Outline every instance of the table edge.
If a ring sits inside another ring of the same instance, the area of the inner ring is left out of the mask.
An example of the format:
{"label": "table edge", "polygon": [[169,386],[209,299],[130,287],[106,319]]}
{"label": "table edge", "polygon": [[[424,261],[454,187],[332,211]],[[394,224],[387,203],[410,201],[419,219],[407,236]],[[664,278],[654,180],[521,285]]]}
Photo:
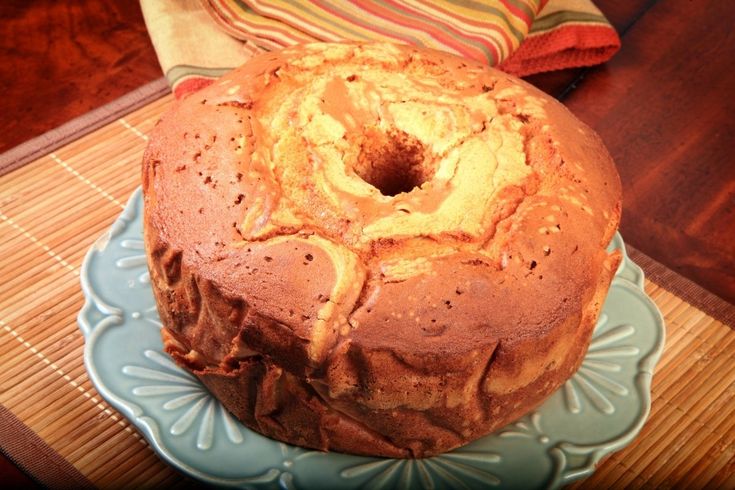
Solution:
{"label": "table edge", "polygon": [[69,121],[41,135],[31,139],[5,152],[0,155],[0,176],[18,168],[35,159],[45,156],[64,145],[89,133],[110,122],[170,93],[169,85],[164,77],[160,77],[106,104]]}

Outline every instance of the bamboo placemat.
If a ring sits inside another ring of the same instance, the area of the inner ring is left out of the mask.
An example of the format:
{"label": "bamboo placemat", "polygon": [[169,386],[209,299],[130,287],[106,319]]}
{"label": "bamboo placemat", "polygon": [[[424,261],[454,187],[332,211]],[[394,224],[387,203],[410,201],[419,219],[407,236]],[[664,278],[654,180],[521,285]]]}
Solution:
{"label": "bamboo placemat", "polygon": [[[170,95],[147,105],[0,178],[0,405],[0,448],[29,472],[44,472],[43,467],[79,471],[78,482],[87,479],[97,487],[180,487],[195,484],[159,460],[141,436],[97,394],[87,377],[82,359],[83,340],[75,319],[83,303],[78,274],[85,253],[96,238],[106,230],[121,211],[130,193],[139,185],[139,164],[148,133],[171,100]],[[601,488],[680,486],[735,488],[735,331],[656,283],[646,280],[646,290],[661,309],[667,324],[667,345],[654,377],[652,414],[642,433],[630,446],[606,459],[592,477],[574,486]],[[39,437],[24,441],[30,433]]]}

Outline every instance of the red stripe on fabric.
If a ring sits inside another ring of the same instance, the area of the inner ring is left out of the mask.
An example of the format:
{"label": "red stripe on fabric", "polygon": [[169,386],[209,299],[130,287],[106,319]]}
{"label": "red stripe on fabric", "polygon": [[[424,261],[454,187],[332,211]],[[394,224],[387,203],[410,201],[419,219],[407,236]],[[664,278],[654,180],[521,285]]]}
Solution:
{"label": "red stripe on fabric", "polygon": [[[419,12],[417,16],[422,18],[420,22],[414,18],[409,18],[405,13],[411,9],[404,4],[400,4],[390,0],[384,0],[385,3],[393,6],[398,12],[393,11],[378,5],[374,4],[369,0],[366,1],[358,0],[354,3],[361,3],[364,9],[368,6],[374,6],[373,13],[381,17],[388,19],[392,22],[407,27],[416,28],[419,23],[421,31],[422,30],[440,43],[453,48],[458,52],[469,58],[477,59],[476,54],[467,48],[467,46],[449,37],[443,32],[430,23],[426,21],[426,16]],[[436,21],[436,18],[430,17],[430,21]],[[380,15],[379,11],[385,12]],[[483,53],[482,58],[486,58]]]}
{"label": "red stripe on fabric", "polygon": [[[233,23],[233,27],[239,31],[253,42],[257,44],[267,41],[274,44],[269,48],[282,48],[291,45],[275,38],[272,32],[278,33],[288,39],[290,43],[295,44],[301,42],[305,42],[302,39],[294,37],[294,35],[286,29],[278,26],[267,26],[263,27],[248,21],[241,17],[238,12],[234,10],[225,2],[217,2],[225,12],[239,23],[243,24],[246,28],[253,29],[252,33],[248,32],[242,28]],[[258,14],[264,17],[262,14]]]}
{"label": "red stripe on fabric", "polygon": [[[400,15],[389,15],[393,12],[368,0],[364,1],[358,0],[354,0],[354,4],[378,17],[388,20],[393,23],[405,27],[416,28],[416,21],[412,22],[403,19]],[[442,41],[441,36],[435,35],[436,28],[427,25],[423,22],[421,31],[422,30],[436,40],[443,44],[453,47],[460,53],[470,58],[479,59],[474,53],[468,52],[463,45],[456,43]],[[484,54],[481,61],[486,61]],[[399,8],[405,8],[402,4]]]}
{"label": "red stripe on fabric", "polygon": [[[500,28],[496,24],[484,22],[476,21],[467,17],[462,17],[462,21],[467,24],[483,29],[487,29],[492,30],[498,33],[502,36],[503,40],[512,52],[513,41],[505,29]],[[437,10],[450,17],[456,17],[454,13],[443,8],[438,4],[431,4],[433,9]],[[500,59],[499,54],[497,59]]]}
{"label": "red stripe on fabric", "polygon": [[227,15],[217,8],[221,8],[229,11],[230,15],[236,17],[238,21],[248,27],[253,28],[252,25],[240,18],[231,10],[224,5],[219,4],[215,5],[212,1],[208,3],[211,5],[210,14],[214,19],[228,34],[237,39],[247,41],[262,46],[267,49],[277,49],[285,46],[282,42],[276,41],[264,36],[260,36],[250,33],[241,26],[235,24]]}
{"label": "red stripe on fabric", "polygon": [[[328,40],[324,36],[316,34],[312,32],[304,32],[302,25],[298,27],[294,26],[292,21],[285,20],[285,18],[282,13],[275,13],[267,14],[262,11],[262,7],[258,7],[252,2],[248,3],[248,4],[255,12],[264,17],[284,23],[306,35],[323,41]],[[313,26],[323,31],[327,31],[334,39],[344,39],[343,37],[328,28],[325,28],[306,19],[300,15],[296,14],[291,11],[287,11],[289,15],[297,20],[301,24],[312,27]],[[301,42],[307,42],[311,40],[298,41]],[[278,10],[278,8],[270,6],[272,8]]]}
{"label": "red stripe on fabric", "polygon": [[[510,12],[516,17],[519,18],[529,27],[539,12],[541,8],[540,6],[533,14],[532,13],[533,17],[529,17],[522,9],[514,5],[507,0],[499,0],[502,5]],[[533,10],[533,7],[529,6],[529,10]]]}
{"label": "red stripe on fabric", "polygon": [[620,49],[620,39],[616,31],[610,26],[596,25],[592,26],[576,25],[569,25],[556,28],[551,31],[536,35],[529,36],[521,45],[515,53],[498,67],[504,71],[519,76],[525,76],[546,71],[599,64],[607,61]]}
{"label": "red stripe on fabric", "polygon": [[371,25],[358,19],[359,23],[353,18],[349,16],[340,10],[334,10],[334,5],[330,3],[326,3],[319,0],[311,0],[310,3],[317,6],[331,15],[333,15],[353,24],[357,24],[366,29],[371,31],[378,32],[382,35],[386,36],[406,44],[411,44],[411,41],[403,36],[383,29],[378,30],[375,25]]}
{"label": "red stripe on fabric", "polygon": [[[269,48],[285,47],[292,44],[286,44],[282,41],[274,38],[272,34],[267,34],[267,30],[279,33],[288,39],[294,44],[312,41],[309,39],[296,38],[293,33],[276,26],[272,26],[260,27],[256,24],[251,23],[240,17],[236,11],[232,10],[226,2],[218,2],[210,0],[210,3],[215,4],[227,12],[230,16],[254,31],[265,31],[265,33],[249,33],[234,24],[230,24],[236,29],[245,37],[257,44],[267,41],[275,44]],[[264,17],[273,18],[256,11],[255,7],[251,6],[255,12]],[[279,19],[274,19],[278,22],[284,22]],[[302,33],[299,29],[293,28]]]}
{"label": "red stripe on fabric", "polygon": [[254,36],[247,33],[241,28],[236,26],[223,12],[219,10],[219,7],[214,5],[212,0],[202,2],[204,8],[213,20],[217,23],[219,27],[232,37],[241,41],[253,43]]}
{"label": "red stripe on fabric", "polygon": [[[439,37],[430,32],[430,35],[442,43],[451,46],[461,53],[470,58],[476,59],[483,62],[499,62],[502,57],[495,46],[484,38],[465,33],[456,29],[442,19],[431,16],[410,6],[390,0],[383,0],[387,3],[404,12],[410,13],[415,17],[426,19],[424,23],[427,27],[431,27],[432,32],[439,32]],[[486,54],[479,47],[473,46],[468,46],[462,42],[463,39],[475,41],[483,46],[490,52],[494,59],[488,59]],[[435,22],[445,27],[455,35],[448,33],[430,24],[430,22]],[[480,52],[481,59],[476,56],[471,55],[466,49],[470,49],[474,52]],[[491,30],[500,30],[495,26],[486,25]],[[458,18],[457,15],[449,15],[453,18]],[[406,16],[409,23],[412,20]],[[462,39],[456,39],[458,37]]]}

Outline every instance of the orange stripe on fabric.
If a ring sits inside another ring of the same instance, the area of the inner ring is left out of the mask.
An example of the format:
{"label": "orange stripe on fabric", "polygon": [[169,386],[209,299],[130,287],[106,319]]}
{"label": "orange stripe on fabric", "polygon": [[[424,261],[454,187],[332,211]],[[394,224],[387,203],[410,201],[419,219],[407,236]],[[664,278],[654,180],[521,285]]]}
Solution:
{"label": "orange stripe on fabric", "polygon": [[511,2],[507,0],[498,0],[511,14],[520,19],[529,27],[537,14],[540,10],[540,6],[536,7],[532,6],[525,2],[520,2],[525,4],[529,11],[524,11],[522,8]]}
{"label": "orange stripe on fabric", "polygon": [[[314,23],[307,18],[291,9],[285,3],[281,7],[275,3],[264,2],[260,2],[256,0],[250,0],[249,4],[252,9],[261,15],[274,19],[291,26],[296,26],[299,31],[322,41],[338,41],[344,38],[333,30]],[[314,32],[304,31],[304,27],[309,27]]]}
{"label": "orange stripe on fabric", "polygon": [[[417,30],[416,23],[402,17],[396,12],[384,6],[370,0],[355,0],[355,4],[376,17],[408,29]],[[427,41],[421,44],[427,47],[433,47],[436,49],[441,49],[465,56],[476,58],[476,56],[472,56],[472,52],[462,45],[454,45],[457,43],[451,43],[443,42],[441,34],[438,36],[435,28],[427,29],[427,24],[422,24],[421,31],[427,35]]]}
{"label": "orange stripe on fabric", "polygon": [[[375,25],[369,24],[366,20],[362,20],[342,9],[337,9],[335,4],[318,0],[312,0],[311,2],[333,15],[340,18],[356,24],[370,31],[375,31]],[[380,34],[390,39],[393,39],[408,44],[420,44],[419,40],[413,36],[406,34],[387,31],[381,28]]]}
{"label": "orange stripe on fabric", "polygon": [[[268,48],[275,49],[301,43],[317,41],[319,39],[304,34],[304,33],[290,26],[279,21],[274,21],[259,13],[259,15],[248,15],[243,10],[238,7],[232,7],[229,1],[216,2],[236,27],[242,36],[255,43],[261,45],[272,43]],[[260,18],[261,22],[254,22]]]}
{"label": "orange stripe on fabric", "polygon": [[[257,44],[268,49],[278,49],[284,45],[267,38],[259,37],[253,32],[259,30],[253,26],[250,26],[248,21],[243,16],[236,13],[227,5],[225,1],[209,0],[203,0],[202,4],[217,24],[225,30],[228,34],[237,39]],[[240,23],[246,25],[245,29]]]}
{"label": "orange stripe on fabric", "polygon": [[[444,44],[454,46],[457,51],[468,57],[493,64],[502,59],[498,47],[487,39],[472,34],[468,31],[462,31],[441,18],[436,16],[431,16],[426,13],[419,10],[407,3],[398,3],[393,0],[384,0],[385,2],[393,5],[397,8],[414,17],[423,19],[425,25],[440,24],[445,29],[433,27],[431,35]],[[481,53],[480,56],[473,55],[471,51],[465,50],[468,41]],[[447,12],[447,18],[461,22],[463,18],[451,14]],[[491,30],[496,30],[504,34],[502,29],[497,28],[497,26],[486,24],[485,27]],[[432,32],[439,32],[441,37],[437,38]],[[412,17],[406,15],[408,23],[412,20]]]}
{"label": "orange stripe on fabric", "polygon": [[[501,27],[495,23],[478,21],[469,17],[461,16],[460,22],[466,25],[476,27],[480,31],[487,30],[492,31],[498,34],[502,37],[503,43],[497,43],[500,50],[499,60],[505,58],[509,52],[512,52],[515,45],[514,39],[509,35],[507,30]],[[425,2],[422,0],[417,1],[424,3],[426,7],[432,9],[436,12],[449,18],[457,18],[459,15],[438,5],[430,2]],[[468,30],[466,32],[478,32]]]}
{"label": "orange stripe on fabric", "polygon": [[418,28],[412,25],[408,26],[402,26],[394,21],[393,17],[375,13],[366,8],[359,2],[355,1],[347,2],[341,4],[341,10],[349,15],[355,17],[360,16],[373,32],[377,31],[388,34],[397,33],[404,39],[410,39],[409,44],[421,46],[429,46],[433,45],[432,38],[424,29]]}
{"label": "orange stripe on fabric", "polygon": [[528,24],[522,19],[515,16],[506,10],[499,3],[474,0],[443,0],[444,8],[448,10],[455,11],[464,18],[476,18],[482,22],[491,23],[507,28],[509,35],[516,39],[515,45],[524,38],[528,30]]}
{"label": "orange stripe on fabric", "polygon": [[[467,42],[462,42],[463,38],[466,41],[473,38],[465,36],[460,32],[453,29],[439,18],[430,16],[423,12],[414,8],[407,4],[396,2],[392,0],[383,0],[383,3],[394,8],[393,12],[400,18],[405,18],[404,23],[411,23],[418,19],[421,24],[428,29],[431,36],[443,45],[452,47],[456,51],[465,56],[470,58],[477,59],[477,55],[473,55],[473,49],[468,49]],[[477,46],[472,42],[473,47],[476,47],[482,54],[482,59],[487,59],[492,55],[493,47],[488,45],[482,41],[480,41],[481,46]],[[443,27],[435,25],[438,24]]]}
{"label": "orange stripe on fabric", "polygon": [[[250,19],[251,25],[258,25],[262,29],[268,30],[272,29],[283,34],[286,38],[282,44],[284,46],[308,42],[320,41],[320,37],[314,37],[311,33],[305,32],[287,22],[283,22],[281,19],[270,16],[259,10],[252,0],[248,1],[234,0],[220,0],[224,3],[229,5],[228,10],[234,16],[239,18],[245,16]],[[252,10],[252,14],[247,11]]]}
{"label": "orange stripe on fabric", "polygon": [[232,17],[234,22],[241,30],[246,35],[250,35],[252,41],[258,43],[265,38],[277,44],[280,48],[296,44],[312,42],[320,40],[288,24],[275,19],[269,18],[259,13],[251,14],[246,14],[236,6],[231,6],[231,2],[225,2],[227,11]]}
{"label": "orange stripe on fabric", "polygon": [[343,29],[342,35],[344,39],[353,40],[379,40],[412,44],[418,44],[421,42],[414,37],[391,29],[386,30],[373,23],[370,23],[364,11],[359,11],[357,15],[351,12],[348,7],[353,3],[342,3],[338,4],[330,2],[325,2],[318,0],[310,0],[310,4],[320,13],[315,12],[314,15],[319,15],[321,22],[327,22],[331,25],[340,26],[346,24],[350,25],[352,29]]}
{"label": "orange stripe on fabric", "polygon": [[[304,42],[371,39],[396,41],[433,47],[490,63],[501,61],[519,44],[509,31],[515,32],[522,25],[528,30],[530,12],[540,7],[531,0],[501,0],[489,10],[465,5],[454,5],[450,2],[428,2],[424,0],[403,3],[390,0],[379,2],[356,0],[340,3],[330,3],[323,0],[312,0],[299,3],[274,0],[204,0],[219,22],[231,33],[270,49]],[[473,20],[475,14],[489,18],[486,22]]]}
{"label": "orange stripe on fabric", "polygon": [[413,25],[402,23],[398,17],[380,8],[375,8],[374,2],[362,2],[358,0],[351,2],[354,7],[361,10],[374,21],[375,25],[381,25],[381,29],[394,29],[395,31],[402,32],[404,36],[408,36],[414,40],[413,44],[420,46],[433,46],[432,37],[425,29]]}

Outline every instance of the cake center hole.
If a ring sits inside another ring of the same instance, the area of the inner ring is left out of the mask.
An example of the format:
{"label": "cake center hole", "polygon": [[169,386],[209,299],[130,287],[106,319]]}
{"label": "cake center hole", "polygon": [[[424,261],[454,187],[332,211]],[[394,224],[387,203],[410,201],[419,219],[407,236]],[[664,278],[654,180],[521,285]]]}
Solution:
{"label": "cake center hole", "polygon": [[353,169],[362,179],[377,189],[385,196],[394,196],[405,192],[409,192],[432,178],[434,171],[426,162],[424,146],[418,139],[400,130],[385,132],[375,128],[366,128],[360,151]]}

